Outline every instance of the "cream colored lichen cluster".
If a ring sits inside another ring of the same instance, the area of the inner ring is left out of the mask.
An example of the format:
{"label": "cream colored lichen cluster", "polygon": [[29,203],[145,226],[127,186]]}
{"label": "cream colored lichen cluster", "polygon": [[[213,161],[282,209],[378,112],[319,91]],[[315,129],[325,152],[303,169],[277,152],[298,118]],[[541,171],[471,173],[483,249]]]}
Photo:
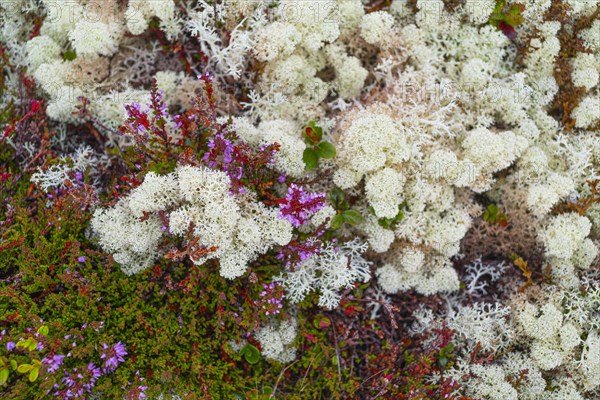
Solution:
{"label": "cream colored lichen cluster", "polygon": [[[370,278],[370,262],[366,260],[362,254],[367,250],[367,245],[358,239],[337,245],[329,244],[320,249],[316,255],[283,273],[276,279],[282,282],[286,291],[286,298],[293,303],[300,303],[312,291],[317,291],[319,295],[318,305],[328,309],[333,309],[338,306],[342,297],[340,293],[342,290],[352,288],[356,282],[367,282]],[[312,220],[319,217],[316,213]]]}
{"label": "cream colored lichen cluster", "polygon": [[[509,297],[507,304],[477,302],[469,305],[467,298],[476,297],[486,291],[472,291],[474,281],[486,275],[496,281],[497,267],[478,260],[468,268],[466,292],[457,297],[448,297],[449,311],[441,318],[425,307],[421,308],[414,314],[415,321],[411,329],[413,334],[421,334],[432,329],[441,329],[445,326],[455,331],[453,342],[457,345],[456,352],[458,360],[448,373],[467,390],[465,394],[486,400],[511,399],[515,400],[576,399],[589,399],[598,393],[600,368],[598,356],[600,352],[598,304],[600,300],[597,274],[587,276],[580,287],[566,289],[558,287],[546,288],[532,287],[522,293],[515,291]],[[493,355],[494,363],[473,363],[470,359],[476,353]],[[521,377],[519,386],[514,384]]]}
{"label": "cream colored lichen cluster", "polygon": [[[328,96],[341,99],[350,100],[359,95],[367,77],[368,72],[357,57],[349,54],[349,44],[360,31],[360,24],[364,16],[364,11],[359,2],[339,0],[335,1],[325,0],[307,2],[287,1],[278,2],[269,12],[272,17],[267,24],[256,30],[255,41],[252,53],[257,60],[265,64],[264,70],[259,78],[257,89],[251,93],[251,114],[255,117],[274,119],[282,118],[303,121],[324,116],[325,110],[322,104]],[[326,80],[318,75],[318,71],[332,69],[333,79]]]}
{"label": "cream colored lichen cluster", "polygon": [[[156,16],[163,20],[174,17],[174,1],[130,1],[126,9],[119,2],[110,0],[101,2],[44,0],[39,11],[47,14],[40,29],[40,35],[32,38],[25,43],[22,50],[28,70],[49,100],[47,111],[49,117],[57,121],[73,123],[78,122],[78,118],[74,115],[79,96],[86,96],[92,100],[90,108],[100,120],[109,126],[118,126],[124,117],[123,103],[144,102],[148,97],[146,91],[111,85],[110,71],[114,57],[122,47],[126,35],[142,33],[146,28],[150,17]],[[132,26],[142,24],[143,30]]]}
{"label": "cream colored lichen cluster", "polygon": [[[183,238],[191,229],[192,235],[188,240],[197,239],[196,249],[216,247],[214,251],[200,257],[189,256],[195,264],[201,265],[210,259],[218,259],[221,275],[229,279],[237,278],[246,271],[249,263],[272,247],[286,245],[292,238],[292,224],[278,217],[279,209],[268,207],[252,199],[250,195],[230,195],[230,179],[225,173],[197,167],[181,166],[175,172],[163,177],[151,172],[147,174],[142,184],[133,190],[129,196],[120,200],[112,208],[96,210],[92,223],[92,229],[97,236],[102,247],[113,254],[115,260],[127,274],[137,273],[149,267],[166,251],[161,242],[166,234]],[[168,219],[168,232],[158,212],[165,213]]]}
{"label": "cream colored lichen cluster", "polygon": [[[598,391],[600,372],[600,342],[598,332],[599,317],[594,309],[600,300],[597,284],[585,283],[585,294],[576,289],[553,292],[547,300],[535,300],[517,296],[512,306],[510,321],[514,334],[510,342],[515,348],[507,355],[500,356],[492,366],[470,365],[467,369],[474,375],[467,385],[468,393],[486,399],[591,399]],[[525,377],[517,387],[509,384],[526,369]],[[465,370],[458,369],[455,374],[464,376]],[[538,298],[547,297],[533,291]]]}
{"label": "cream colored lichen cluster", "polygon": [[262,353],[267,359],[283,363],[288,363],[294,360],[296,356],[296,348],[292,345],[296,337],[298,328],[296,320],[292,319],[278,323],[272,323],[263,327],[258,331],[254,335],[261,345]]}

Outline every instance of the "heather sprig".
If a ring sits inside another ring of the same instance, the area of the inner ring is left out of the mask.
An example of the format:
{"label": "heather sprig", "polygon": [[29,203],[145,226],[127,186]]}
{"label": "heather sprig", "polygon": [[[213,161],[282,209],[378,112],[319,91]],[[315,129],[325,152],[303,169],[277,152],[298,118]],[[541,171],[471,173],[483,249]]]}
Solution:
{"label": "heather sprig", "polygon": [[269,284],[263,284],[263,290],[259,294],[260,299],[256,302],[258,306],[260,306],[265,316],[272,316],[280,313],[283,306],[284,290],[282,286],[279,282],[273,282]]}
{"label": "heather sprig", "polygon": [[322,241],[314,237],[303,240],[294,239],[289,243],[281,248],[275,257],[282,261],[284,266],[293,270],[296,266],[301,264],[320,252],[323,245]]}
{"label": "heather sprig", "polygon": [[64,399],[82,398],[87,394],[91,394],[97,380],[103,375],[102,370],[93,363],[89,363],[85,368],[74,368],[70,371],[66,370],[64,372],[64,377],[61,381],[62,385],[56,384],[54,386],[54,396]]}
{"label": "heather sprig", "polygon": [[102,343],[103,351],[100,358],[105,361],[103,369],[104,373],[114,372],[114,370],[118,367],[119,363],[121,363],[125,361],[124,357],[128,354],[124,346],[120,341],[114,345],[110,346],[105,343]]}
{"label": "heather sprig", "polygon": [[307,222],[311,215],[317,212],[325,206],[326,195],[323,193],[309,193],[305,192],[303,187],[297,185],[293,183],[288,188],[286,196],[279,201],[280,217],[292,223],[296,228],[299,227]]}
{"label": "heather sprig", "polygon": [[260,147],[256,149],[241,141],[233,131],[224,128],[222,132],[216,134],[209,139],[207,149],[202,158],[209,167],[221,170],[227,173],[231,180],[233,193],[242,193],[246,190],[250,190],[260,195],[265,195],[274,184],[276,173],[273,167],[273,157],[279,149],[279,144],[274,144]]}
{"label": "heather sprig", "polygon": [[121,133],[133,137],[139,152],[150,140],[150,144],[158,140],[168,153],[172,140],[167,129],[167,121],[170,116],[167,106],[163,100],[163,92],[159,90],[155,80],[151,86],[150,97],[150,102],[143,107],[141,104],[135,102],[125,105],[125,109],[127,113],[127,117],[123,124],[119,129]]}
{"label": "heather sprig", "polygon": [[[0,367],[0,377],[4,385],[11,377],[11,371],[27,375],[30,385],[39,380],[46,383],[49,379],[54,382],[55,395],[65,399],[81,397],[82,390],[90,392],[97,380],[102,376],[114,372],[120,363],[124,363],[127,352],[123,343],[119,342],[112,346],[103,343],[103,352],[91,355],[105,361],[104,368],[95,367],[94,362],[87,362],[87,368],[73,367],[70,371],[67,365],[81,365],[81,361],[74,353],[79,346],[84,346],[87,340],[86,330],[90,324],[84,323],[77,333],[64,335],[63,337],[50,336],[51,332],[47,325],[41,325],[35,332],[31,327],[20,333],[3,330],[0,336],[0,342],[6,341],[5,347],[6,355],[0,357],[4,363]],[[93,322],[94,332],[98,332],[105,324]],[[20,339],[16,342],[9,339],[17,335]]]}

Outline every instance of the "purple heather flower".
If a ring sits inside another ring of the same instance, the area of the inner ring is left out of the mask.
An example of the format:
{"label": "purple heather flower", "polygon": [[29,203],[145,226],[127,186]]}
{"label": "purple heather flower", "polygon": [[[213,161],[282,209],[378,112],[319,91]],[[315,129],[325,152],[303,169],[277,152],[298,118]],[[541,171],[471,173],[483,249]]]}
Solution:
{"label": "purple heather flower", "polygon": [[10,341],[11,342],[7,342],[6,347],[9,352],[13,350],[16,346],[16,344],[14,342]]}
{"label": "purple heather flower", "polygon": [[283,292],[277,289],[281,289],[281,284],[273,282],[268,285],[263,283],[264,290],[258,295],[261,297],[265,297],[265,299],[262,299],[259,303],[265,311],[266,315],[278,314],[282,306]]}
{"label": "purple heather flower", "polygon": [[147,395],[143,392],[149,387],[147,386],[138,386],[138,389],[140,392],[138,396],[138,399],[146,399],[147,397]]}
{"label": "purple heather flower", "polygon": [[86,261],[86,256],[79,256],[81,257],[77,257],[79,258],[77,259],[79,263],[85,263]]}
{"label": "purple heather flower", "polygon": [[96,367],[94,363],[89,363],[87,368],[80,371],[76,368],[73,368],[73,372],[64,371],[65,376],[62,380],[66,387],[66,389],[62,391],[57,390],[54,394],[56,396],[60,396],[64,399],[79,398],[83,396],[85,392],[91,392],[98,378],[102,376],[102,372],[100,368]]}
{"label": "purple heather flower", "polygon": [[91,376],[90,381],[93,387],[93,384],[97,379],[103,375],[101,370],[98,366],[97,368],[94,363],[89,363],[88,366],[88,370],[91,374]]}
{"label": "purple heather flower", "polygon": [[175,122],[175,126],[174,127],[175,129],[179,129],[182,125],[183,124],[182,120],[181,115],[176,115],[172,117],[173,122]]}
{"label": "purple heather flower", "polygon": [[109,347],[106,343],[102,344],[104,351],[100,358],[105,360],[104,368],[105,372],[112,372],[117,368],[118,364],[124,362],[124,357],[128,354],[126,350],[124,345],[120,342],[119,342],[111,347]]}
{"label": "purple heather flower", "polygon": [[229,164],[233,161],[234,147],[231,141],[225,138],[223,134],[217,134],[209,140],[208,147],[209,151],[204,154],[203,159],[211,168],[217,167],[217,159],[219,155],[222,155],[222,161],[224,165],[226,172],[227,170],[227,164]]}
{"label": "purple heather flower", "polygon": [[323,193],[306,193],[303,188],[295,184],[291,184],[286,195],[285,199],[281,200],[279,205],[280,209],[280,218],[287,220],[297,228],[307,222],[308,218],[314,213],[318,211],[325,206],[325,201],[326,195]]}
{"label": "purple heather flower", "polygon": [[66,384],[67,387],[71,387],[75,385],[77,381],[76,380],[73,376],[70,375],[66,375],[62,380],[62,382]]}
{"label": "purple heather flower", "polygon": [[55,355],[51,357],[47,356],[42,359],[42,363],[48,365],[48,372],[52,373],[56,371],[62,364],[65,356],[63,355]]}
{"label": "purple heather flower", "polygon": [[80,185],[80,186],[84,184],[83,177],[83,173],[81,171],[77,171],[75,174],[75,179],[78,185]]}
{"label": "purple heather flower", "polygon": [[135,378],[139,385],[135,386],[137,384],[133,382],[133,388],[129,388],[132,384],[132,382],[128,382],[126,386],[120,387],[124,390],[127,390],[126,398],[131,399],[146,399],[147,395],[143,392],[149,387],[141,384],[145,379],[139,375],[139,369],[135,374]]}

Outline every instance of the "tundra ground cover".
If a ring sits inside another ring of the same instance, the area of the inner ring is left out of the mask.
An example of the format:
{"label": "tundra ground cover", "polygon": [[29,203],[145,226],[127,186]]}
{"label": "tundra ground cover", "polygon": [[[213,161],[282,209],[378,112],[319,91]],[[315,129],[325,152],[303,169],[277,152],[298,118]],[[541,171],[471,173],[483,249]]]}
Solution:
{"label": "tundra ground cover", "polygon": [[0,200],[0,395],[7,398],[246,399],[521,399],[546,400],[597,399],[600,395],[600,278],[598,256],[600,230],[600,6],[596,0],[319,0],[315,1],[89,0],[0,0]]}

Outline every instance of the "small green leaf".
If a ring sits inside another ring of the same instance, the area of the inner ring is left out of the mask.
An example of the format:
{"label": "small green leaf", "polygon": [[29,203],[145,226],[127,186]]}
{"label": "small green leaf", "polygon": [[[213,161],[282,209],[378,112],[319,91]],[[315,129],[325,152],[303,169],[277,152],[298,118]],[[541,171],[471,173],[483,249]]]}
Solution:
{"label": "small green leaf", "polygon": [[393,225],[397,224],[402,221],[404,217],[404,213],[401,208],[405,206],[405,204],[404,203],[399,206],[399,210],[395,217],[393,218],[382,218],[378,219],[378,224],[384,228],[389,229],[393,228]]}
{"label": "small green leaf", "polygon": [[17,366],[17,362],[13,359],[10,360],[10,365],[13,370],[16,370],[18,365]]}
{"label": "small green leaf", "polygon": [[271,395],[273,392],[273,388],[269,386],[264,386],[262,390],[262,393],[265,395]]}
{"label": "small green leaf", "polygon": [[484,214],[483,217],[484,220],[490,222],[495,222],[499,211],[498,207],[494,204],[493,203],[488,205]]}
{"label": "small green leaf", "polygon": [[506,2],[507,1],[502,0],[498,0],[494,8],[493,13],[501,13],[503,7],[505,6]]}
{"label": "small green leaf", "polygon": [[2,386],[7,382],[9,374],[9,369],[4,369],[0,371],[0,386]]}
{"label": "small green leaf", "polygon": [[394,223],[398,223],[401,222],[404,217],[404,212],[401,210],[400,209],[397,215],[396,215],[394,219]]}
{"label": "small green leaf", "polygon": [[333,206],[337,209],[338,209],[339,204],[341,204],[344,200],[344,193],[341,189],[336,187],[331,191],[330,196],[330,200]]}
{"label": "small green leaf", "polygon": [[17,371],[21,373],[26,373],[32,370],[33,368],[33,366],[29,364],[22,364],[18,366]]}
{"label": "small green leaf", "polygon": [[40,334],[44,336],[47,336],[49,332],[49,328],[48,327],[44,325],[44,326],[39,327],[37,331]]}
{"label": "small green leaf", "polygon": [[304,163],[305,161],[306,170],[311,170],[315,168],[318,164],[318,156],[313,149],[309,148],[304,149],[303,158]]}
{"label": "small green leaf", "polygon": [[260,358],[260,351],[254,346],[250,344],[245,345],[240,352],[241,356],[242,354],[246,360],[249,364],[255,364],[259,362]]}
{"label": "small green leaf", "polygon": [[30,382],[34,382],[38,378],[39,374],[39,366],[38,368],[34,368],[30,371],[29,376],[29,380]]}
{"label": "small green leaf", "polygon": [[520,15],[509,14],[504,18],[504,22],[513,27],[515,27],[519,25],[523,22],[523,17]]}
{"label": "small green leaf", "polygon": [[71,50],[70,50],[63,52],[63,56],[64,60],[68,61],[72,61],[76,59],[77,55],[75,51]]}
{"label": "small green leaf", "polygon": [[31,351],[35,349],[37,346],[37,340],[36,342],[33,338],[29,338],[24,340],[20,340],[16,345],[17,348],[22,348],[27,349]]}
{"label": "small green leaf", "polygon": [[316,125],[316,121],[310,121],[304,129],[303,134],[304,139],[307,144],[312,146],[317,145],[321,141],[323,133],[322,128]]}
{"label": "small green leaf", "polygon": [[318,329],[324,329],[330,326],[331,326],[331,320],[328,318],[323,316],[319,316],[313,320],[313,325]]}
{"label": "small green leaf", "polygon": [[387,218],[381,218],[379,219],[378,220],[378,224],[385,229],[389,229],[391,226],[393,222],[393,219]]}
{"label": "small green leaf", "polygon": [[316,148],[316,154],[321,158],[327,159],[331,159],[335,157],[336,155],[336,150],[334,146],[330,143],[328,142],[320,142]]}
{"label": "small green leaf", "polygon": [[345,211],[341,214],[343,217],[344,221],[350,223],[348,224],[354,225],[358,224],[363,221],[362,220],[362,216],[358,211],[351,209]]}
{"label": "small green leaf", "polygon": [[341,213],[339,213],[334,216],[331,221],[330,226],[333,229],[337,229],[341,227],[344,221],[344,219]]}

